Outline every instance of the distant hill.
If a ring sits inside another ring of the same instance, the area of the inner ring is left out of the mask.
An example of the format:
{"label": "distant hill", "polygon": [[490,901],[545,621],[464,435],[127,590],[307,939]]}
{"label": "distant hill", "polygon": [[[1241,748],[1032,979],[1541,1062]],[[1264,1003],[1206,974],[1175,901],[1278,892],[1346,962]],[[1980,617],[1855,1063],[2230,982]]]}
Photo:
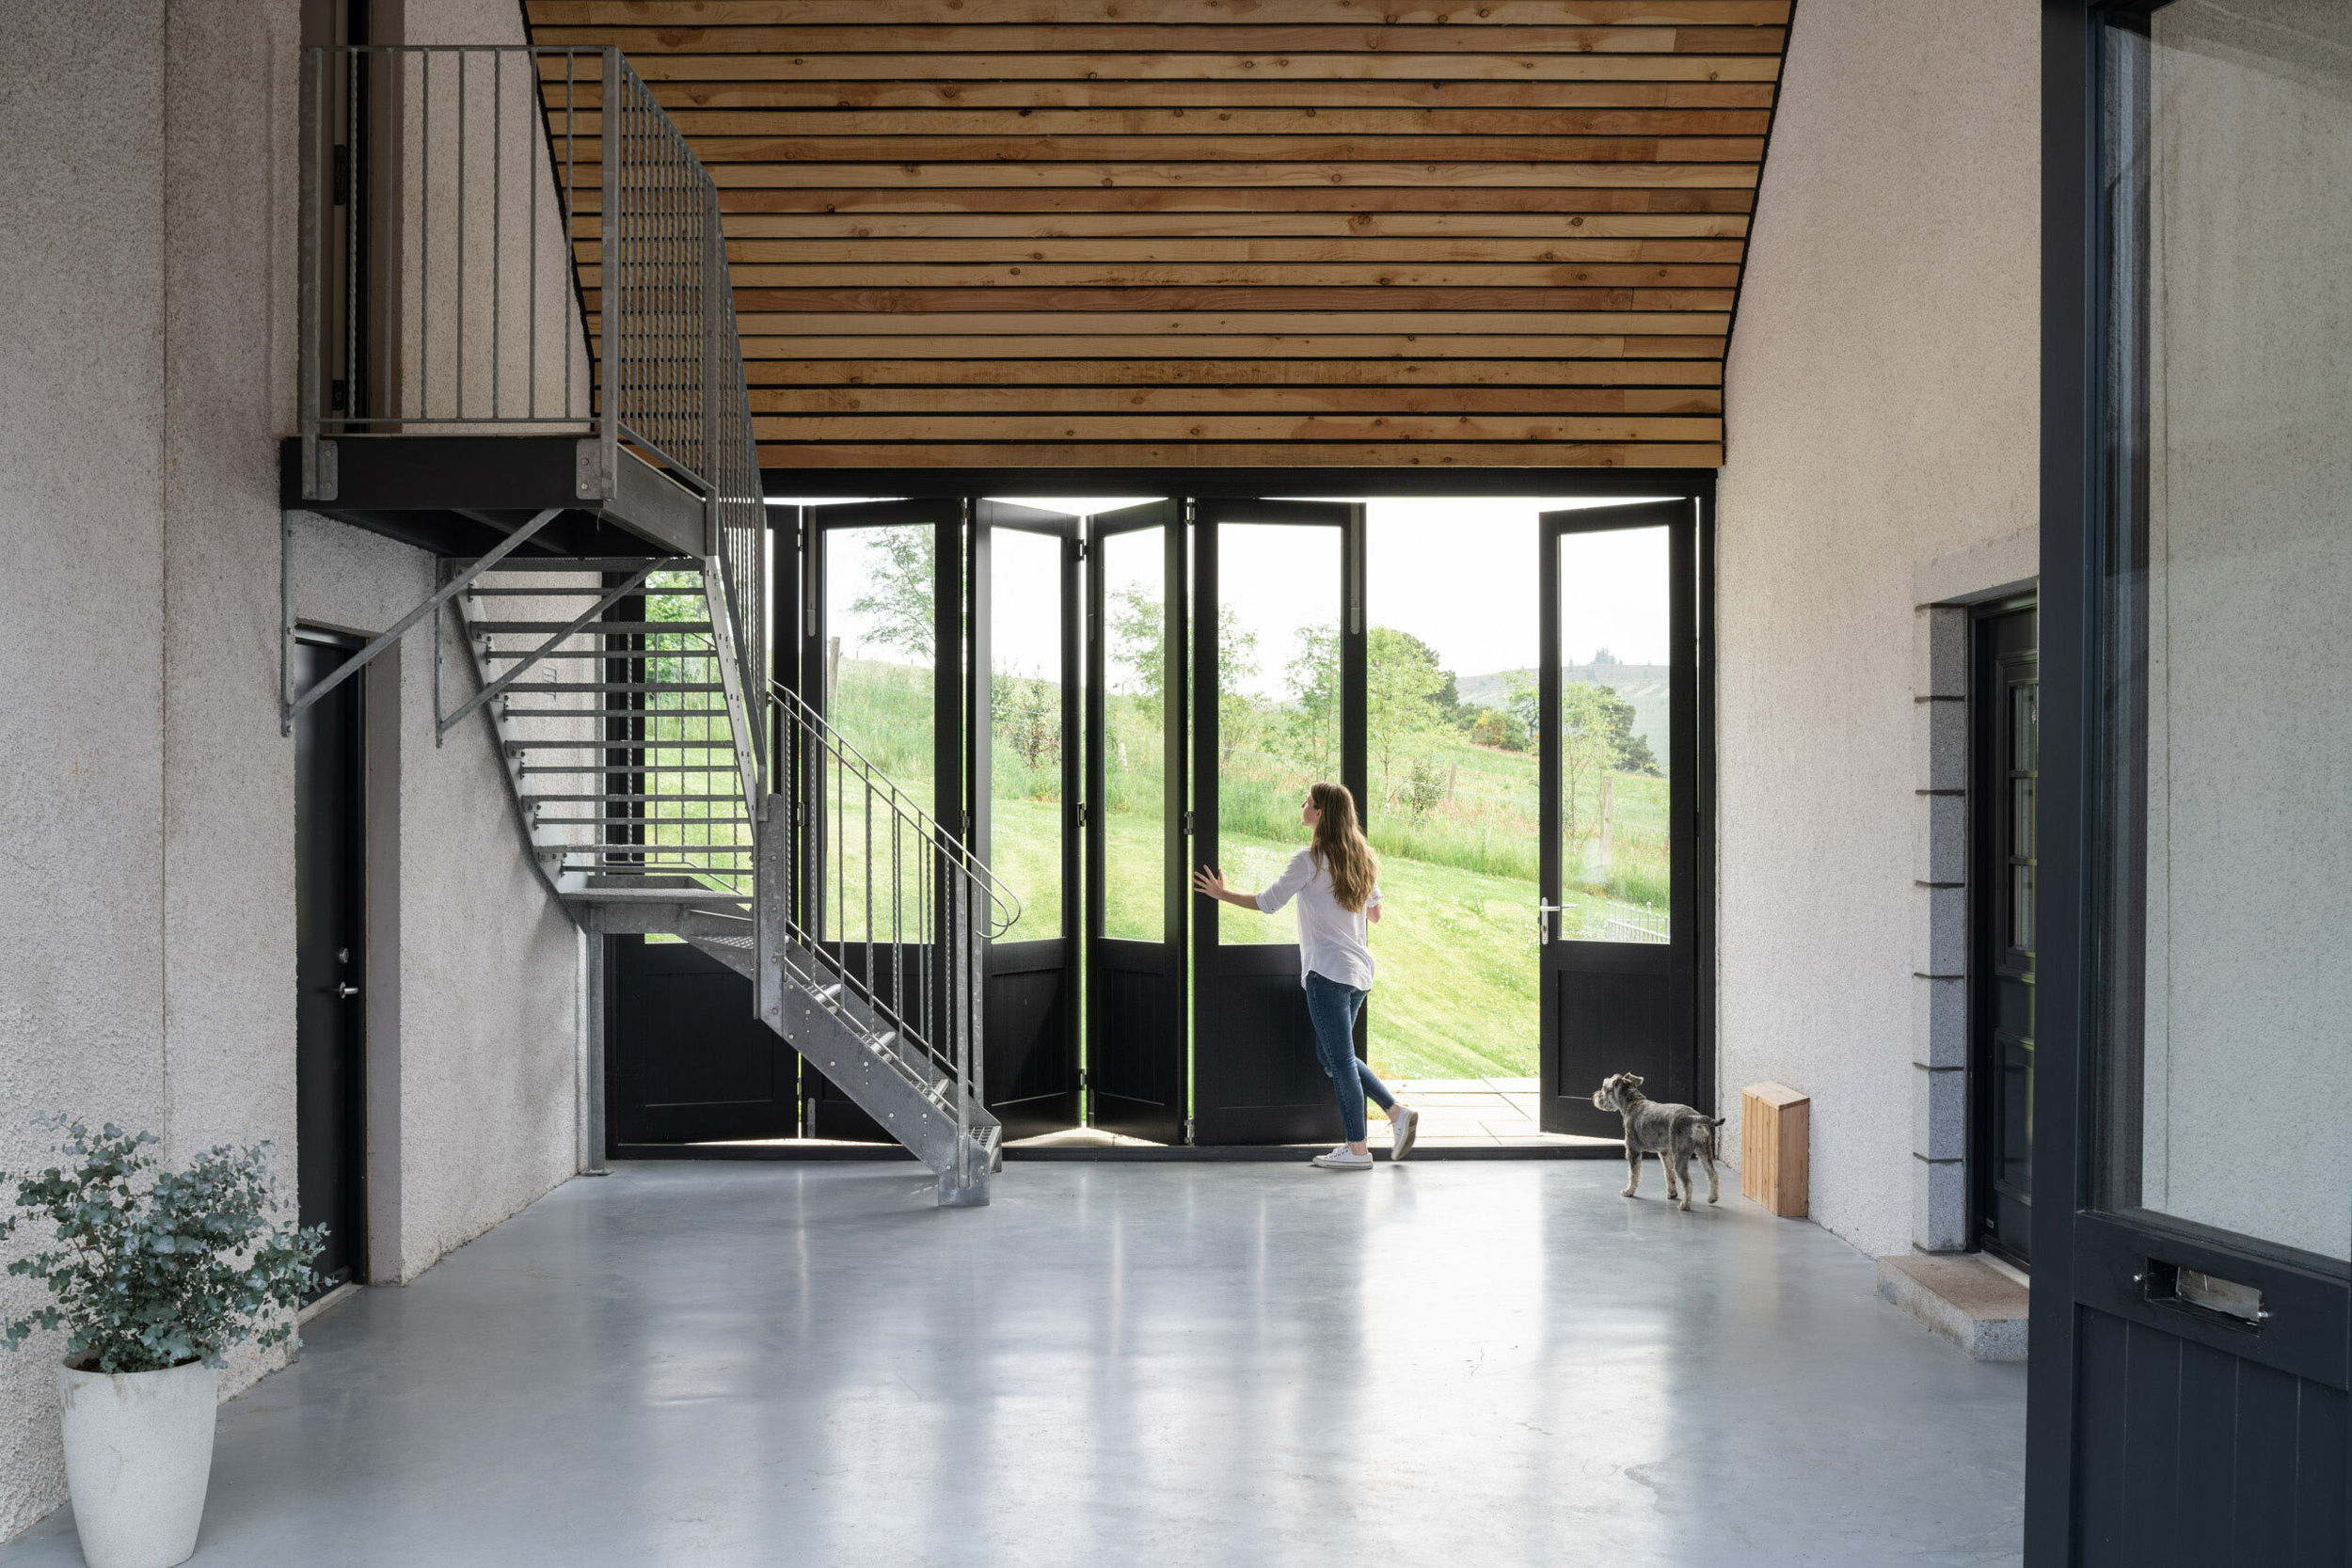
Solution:
{"label": "distant hill", "polygon": [[[1569,682],[1588,682],[1609,687],[1632,703],[1635,710],[1634,732],[1647,741],[1663,769],[1669,757],[1669,715],[1670,668],[1663,665],[1613,663],[1565,667],[1564,673]],[[1514,676],[1532,682],[1537,677],[1534,669],[1522,669],[1459,677],[1456,689],[1463,704],[1475,706],[1507,707]]]}

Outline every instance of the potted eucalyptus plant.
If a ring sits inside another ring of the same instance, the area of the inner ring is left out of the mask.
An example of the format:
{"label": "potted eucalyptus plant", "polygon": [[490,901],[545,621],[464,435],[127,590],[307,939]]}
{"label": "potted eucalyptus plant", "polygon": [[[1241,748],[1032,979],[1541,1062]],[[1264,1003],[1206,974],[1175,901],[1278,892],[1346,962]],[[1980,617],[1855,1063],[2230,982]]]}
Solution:
{"label": "potted eucalyptus plant", "polygon": [[37,1174],[15,1174],[15,1212],[0,1211],[0,1240],[41,1218],[55,1227],[49,1246],[8,1263],[8,1273],[41,1280],[53,1302],[0,1326],[0,1342],[20,1349],[40,1329],[68,1331],[59,1372],[64,1455],[77,1529],[89,1568],[169,1568],[193,1555],[208,1484],[217,1402],[217,1375],[227,1351],[246,1338],[266,1348],[290,1338],[297,1307],[317,1278],[311,1267],[325,1231],[284,1224],[268,1164],[269,1144],[213,1148],[179,1169],[163,1169],[147,1148],[158,1140],[108,1124],[96,1132],[58,1116],[39,1123],[56,1138],[60,1164]]}

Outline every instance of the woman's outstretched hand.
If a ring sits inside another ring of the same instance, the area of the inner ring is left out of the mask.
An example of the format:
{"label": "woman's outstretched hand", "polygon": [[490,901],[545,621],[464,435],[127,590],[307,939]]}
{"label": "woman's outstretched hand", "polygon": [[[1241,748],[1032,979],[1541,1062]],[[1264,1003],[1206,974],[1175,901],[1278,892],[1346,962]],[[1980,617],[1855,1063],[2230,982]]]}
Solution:
{"label": "woman's outstretched hand", "polygon": [[1220,873],[1214,868],[1204,864],[1193,876],[1193,888],[1198,893],[1224,902],[1227,897],[1226,885]]}

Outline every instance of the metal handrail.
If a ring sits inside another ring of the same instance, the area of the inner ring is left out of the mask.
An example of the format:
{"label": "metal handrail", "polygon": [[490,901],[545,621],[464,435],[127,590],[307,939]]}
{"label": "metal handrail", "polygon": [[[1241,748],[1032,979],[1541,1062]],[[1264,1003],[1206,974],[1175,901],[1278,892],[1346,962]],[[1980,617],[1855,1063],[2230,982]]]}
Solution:
{"label": "metal handrail", "polygon": [[966,843],[951,832],[910,795],[905,792],[800,693],[780,682],[771,682],[770,698],[788,726],[817,736],[822,746],[852,764],[862,781],[880,787],[897,813],[904,814],[988,891],[993,916],[985,933],[992,939],[1003,936],[1018,922],[1024,910],[1017,895]]}
{"label": "metal handrail", "polygon": [[715,602],[726,610],[720,643],[738,672],[748,795],[755,792],[763,737],[751,711],[765,688],[766,513],[716,185],[651,91],[615,48],[523,45],[324,45],[306,50],[302,73],[298,414],[304,498],[336,499],[334,438],[353,435],[578,434],[580,505],[591,509],[615,499],[624,449],[703,499]]}

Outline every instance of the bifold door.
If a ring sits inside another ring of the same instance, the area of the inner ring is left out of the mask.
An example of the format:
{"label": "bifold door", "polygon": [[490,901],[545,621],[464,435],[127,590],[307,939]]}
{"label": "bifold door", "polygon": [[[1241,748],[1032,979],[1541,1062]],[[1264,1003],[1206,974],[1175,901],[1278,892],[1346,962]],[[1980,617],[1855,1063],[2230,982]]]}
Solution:
{"label": "bifold door", "polygon": [[985,1101],[1012,1139],[1067,1129],[1082,1120],[1077,971],[1079,853],[1080,518],[984,499],[974,505],[968,592],[970,711],[975,736],[968,784],[974,845],[1019,911],[1010,926],[990,943],[985,974]]}
{"label": "bifold door", "polygon": [[[961,499],[912,499],[811,506],[803,513],[805,641],[801,665],[803,698],[826,717],[866,760],[953,833],[968,832],[963,784],[966,687],[961,660],[966,504]],[[906,835],[891,833],[887,812],[869,812],[865,795],[826,780],[796,781],[798,813],[814,873],[803,889],[800,923],[888,1003],[919,985],[940,986],[938,936],[893,897],[888,855],[907,852]],[[813,1067],[803,1064],[801,1080],[808,1136],[889,1142],[887,1133]],[[914,884],[912,867],[902,867],[898,881]]]}
{"label": "bifold door", "polygon": [[[1344,782],[1361,807],[1366,800],[1363,507],[1348,503],[1260,500],[1200,500],[1194,517],[1196,633],[1194,660],[1192,862],[1217,866],[1233,887],[1255,892],[1273,880],[1307,842],[1300,811],[1310,784]],[[1342,1131],[1334,1089],[1318,1064],[1304,998],[1295,902],[1270,916],[1193,896],[1193,1140],[1207,1145],[1335,1140]]]}
{"label": "bifold door", "polygon": [[1088,768],[1086,788],[1088,1083],[1091,1123],[1104,1130],[1161,1143],[1184,1142],[1187,1095],[1184,931],[1186,903],[1184,833],[1186,534],[1182,503],[1163,499],[1089,518]]}
{"label": "bifold door", "polygon": [[1542,662],[1540,669],[1540,1125],[1545,1132],[1619,1137],[1623,1125],[1616,1112],[1596,1109],[1590,1098],[1608,1075],[1636,1072],[1651,1100],[1704,1105],[1712,1095],[1701,1082],[1697,1045],[1694,881],[1697,767],[1696,509],[1690,501],[1546,513],[1539,527]]}

